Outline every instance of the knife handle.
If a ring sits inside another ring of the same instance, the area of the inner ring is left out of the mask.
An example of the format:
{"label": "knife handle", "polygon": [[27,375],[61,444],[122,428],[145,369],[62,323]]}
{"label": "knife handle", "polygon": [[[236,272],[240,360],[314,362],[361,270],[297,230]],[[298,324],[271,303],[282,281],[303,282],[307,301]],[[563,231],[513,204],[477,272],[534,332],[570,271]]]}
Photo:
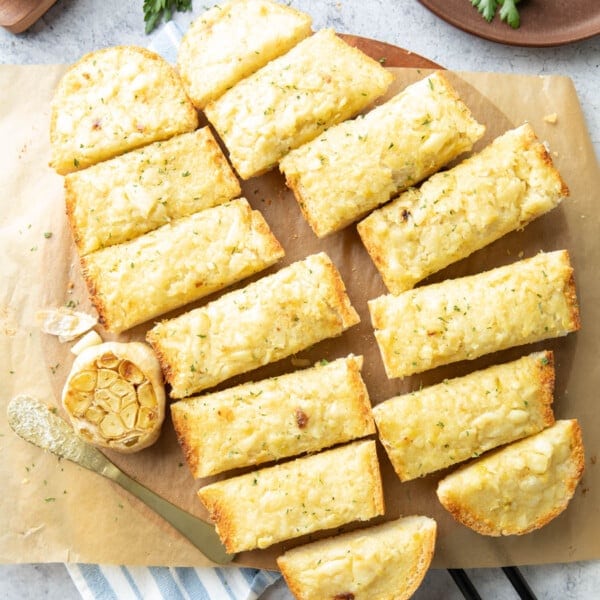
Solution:
{"label": "knife handle", "polygon": [[227,553],[215,529],[211,524],[207,523],[174,505],[139,483],[118,469],[114,464],[110,463],[110,465],[102,469],[102,474],[116,483],[145,503],[183,535],[208,558],[217,564],[225,564],[232,561],[235,555]]}

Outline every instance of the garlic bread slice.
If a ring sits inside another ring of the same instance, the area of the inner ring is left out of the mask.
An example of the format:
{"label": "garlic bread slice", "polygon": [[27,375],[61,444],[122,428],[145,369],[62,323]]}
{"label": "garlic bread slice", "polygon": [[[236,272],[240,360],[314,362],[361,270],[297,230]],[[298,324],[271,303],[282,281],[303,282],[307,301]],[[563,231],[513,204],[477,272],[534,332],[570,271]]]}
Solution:
{"label": "garlic bread slice", "polygon": [[440,481],[437,490],[438,499],[457,521],[481,534],[492,536],[522,535],[542,527],[566,509],[582,476],[584,465],[584,451],[581,430],[577,420],[558,420],[553,426],[535,435],[509,445],[460,468]]}
{"label": "garlic bread slice", "polygon": [[51,165],[60,175],[72,172],[153,142],[196,129],[198,125],[198,114],[185,93],[179,77],[174,68],[159,55],[138,46],[116,46],[92,52],[84,56],[69,69],[60,80],[51,103],[50,143],[51,149]]}

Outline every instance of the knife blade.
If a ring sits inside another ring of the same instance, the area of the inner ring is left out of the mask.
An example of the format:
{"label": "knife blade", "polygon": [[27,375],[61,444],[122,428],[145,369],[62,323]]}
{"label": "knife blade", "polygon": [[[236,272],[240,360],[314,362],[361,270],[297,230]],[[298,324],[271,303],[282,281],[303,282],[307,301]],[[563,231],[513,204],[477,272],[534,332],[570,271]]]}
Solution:
{"label": "knife blade", "polygon": [[25,395],[18,395],[10,401],[7,408],[8,423],[15,433],[25,440],[60,457],[65,458],[116,483],[145,503],[183,535],[208,558],[215,563],[224,564],[231,562],[236,555],[227,553],[214,527],[210,524],[182,510],[128,476],[95,447],[80,439],[66,421],[56,414],[43,402]]}

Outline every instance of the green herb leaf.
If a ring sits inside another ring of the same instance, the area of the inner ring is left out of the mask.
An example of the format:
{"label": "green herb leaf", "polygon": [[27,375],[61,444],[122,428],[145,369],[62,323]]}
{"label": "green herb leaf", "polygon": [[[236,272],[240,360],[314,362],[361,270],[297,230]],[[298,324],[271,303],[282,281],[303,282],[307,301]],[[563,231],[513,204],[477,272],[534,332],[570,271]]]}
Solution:
{"label": "green herb leaf", "polygon": [[148,34],[153,31],[158,24],[162,21],[166,22],[172,19],[173,12],[177,11],[182,12],[191,10],[192,6],[192,0],[144,0],[143,5],[143,9],[145,25],[145,32]]}
{"label": "green herb leaf", "polygon": [[495,15],[497,8],[499,4],[499,0],[471,0],[473,6],[477,8],[478,12],[482,14],[482,15],[486,21],[491,22]]}
{"label": "green herb leaf", "polygon": [[500,7],[500,19],[516,29],[520,26],[520,16],[516,6],[521,0],[471,0],[471,3],[486,20],[487,22],[491,22]]}
{"label": "green herb leaf", "polygon": [[516,5],[520,0],[503,0],[502,5],[500,11],[500,19],[506,22],[514,29],[518,28],[520,25],[520,17]]}

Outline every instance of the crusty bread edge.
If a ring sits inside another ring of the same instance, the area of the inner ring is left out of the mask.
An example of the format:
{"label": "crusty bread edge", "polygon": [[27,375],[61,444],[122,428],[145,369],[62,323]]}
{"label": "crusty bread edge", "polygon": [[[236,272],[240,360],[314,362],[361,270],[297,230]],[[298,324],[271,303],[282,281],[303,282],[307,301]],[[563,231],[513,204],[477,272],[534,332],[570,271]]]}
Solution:
{"label": "crusty bread edge", "polygon": [[198,490],[197,495],[208,511],[211,520],[214,524],[217,532],[227,552],[232,554],[238,551],[235,544],[234,517],[227,508],[230,504],[224,496],[222,491],[212,486],[206,486]]}
{"label": "crusty bread edge", "polygon": [[371,482],[373,483],[372,496],[372,516],[379,516],[385,514],[385,503],[381,471],[377,454],[377,448],[374,440],[367,440],[358,443],[368,444],[371,449],[367,456],[368,462],[366,466],[367,471],[370,475]]}
{"label": "crusty bread edge", "polygon": [[435,550],[437,534],[437,522],[432,519],[433,523],[425,538],[424,543],[421,547],[421,552],[414,564],[407,579],[406,589],[404,595],[400,595],[396,600],[408,600],[420,586],[431,564]]}
{"label": "crusty bread edge", "polygon": [[75,216],[75,212],[77,201],[77,195],[73,188],[71,179],[68,175],[64,177],[65,209],[67,218],[72,234],[74,242],[79,253],[81,256],[83,254],[84,246],[84,241],[78,226],[78,221]]}
{"label": "crusty bread edge", "polygon": [[[387,257],[381,250],[382,247],[378,238],[372,231],[370,216],[375,213],[373,213],[358,222],[356,226],[357,232],[367,252],[374,264],[385,286],[390,294],[399,294],[413,288],[408,288],[397,285],[393,278],[388,277],[388,272],[386,268]],[[392,203],[404,201],[408,202],[417,200],[419,196],[418,190],[414,188],[409,188],[401,192],[398,197],[392,200]]]}
{"label": "crusty bread edge", "polygon": [[284,174],[287,187],[291,190],[302,213],[304,218],[311,228],[315,235],[319,238],[325,237],[328,232],[321,231],[318,220],[313,220],[311,212],[307,209],[303,193],[303,188],[300,176],[296,174],[291,174],[282,169],[280,164],[280,171]]}
{"label": "crusty bread edge", "polygon": [[79,258],[82,276],[86,284],[88,290],[88,294],[91,302],[98,314],[98,320],[100,325],[101,325],[108,331],[114,332],[113,328],[113,324],[109,316],[109,311],[102,297],[99,293],[93,278],[89,272],[87,257],[89,255],[80,255]]}
{"label": "crusty bread edge", "polygon": [[178,401],[171,403],[170,408],[171,419],[178,443],[181,449],[192,476],[196,479],[203,475],[199,469],[202,458],[195,447],[188,443],[188,436],[189,428],[186,423],[188,420],[188,411],[184,401]]}
{"label": "crusty bread edge", "polygon": [[365,431],[363,435],[370,435],[376,433],[376,428],[374,419],[372,413],[372,407],[368,390],[364,381],[361,375],[362,359],[362,355],[359,360],[357,356],[352,355],[345,359],[349,374],[349,386],[352,390],[355,401],[355,411],[360,417],[364,425]]}
{"label": "crusty bread edge", "polygon": [[539,383],[539,403],[540,407],[539,411],[541,418],[543,428],[549,427],[553,425],[555,421],[553,407],[556,372],[555,374],[554,352],[549,349],[533,355],[537,358],[536,365],[538,373],[536,379]]}
{"label": "crusty bread edge", "polygon": [[250,212],[251,230],[264,240],[264,245],[265,255],[268,259],[266,267],[273,265],[276,261],[284,257],[285,251],[283,247],[272,231],[263,215],[260,211],[251,208],[248,202],[248,208]]}
{"label": "crusty bread edge", "polygon": [[564,290],[564,295],[568,306],[570,310],[570,316],[569,331],[573,332],[580,330],[581,324],[579,306],[577,297],[575,279],[574,274],[574,270],[571,263],[569,251],[567,250],[563,250],[564,259],[569,270],[569,274],[565,281]]}
{"label": "crusty bread edge", "polygon": [[523,126],[525,130],[524,143],[524,149],[528,148],[533,150],[538,159],[543,163],[546,168],[548,176],[553,179],[557,188],[560,199],[570,196],[570,191],[566,183],[556,168],[552,159],[545,145],[540,141],[531,125],[526,122]]}
{"label": "crusty bread edge", "polygon": [[332,289],[335,301],[331,308],[337,312],[342,322],[342,329],[345,330],[359,323],[360,319],[359,315],[352,305],[345,286],[344,282],[340,273],[336,266],[326,254],[322,253],[324,258],[323,262],[328,278],[328,284]]}
{"label": "crusty bread edge", "polygon": [[[156,329],[161,329],[165,324],[167,320],[161,320],[146,332],[145,339],[152,347],[159,361],[163,375],[165,380],[172,388],[176,372],[162,348],[160,337],[160,332]],[[170,398],[179,399],[178,395],[174,394],[171,388]],[[180,397],[183,398],[184,394]]]}

